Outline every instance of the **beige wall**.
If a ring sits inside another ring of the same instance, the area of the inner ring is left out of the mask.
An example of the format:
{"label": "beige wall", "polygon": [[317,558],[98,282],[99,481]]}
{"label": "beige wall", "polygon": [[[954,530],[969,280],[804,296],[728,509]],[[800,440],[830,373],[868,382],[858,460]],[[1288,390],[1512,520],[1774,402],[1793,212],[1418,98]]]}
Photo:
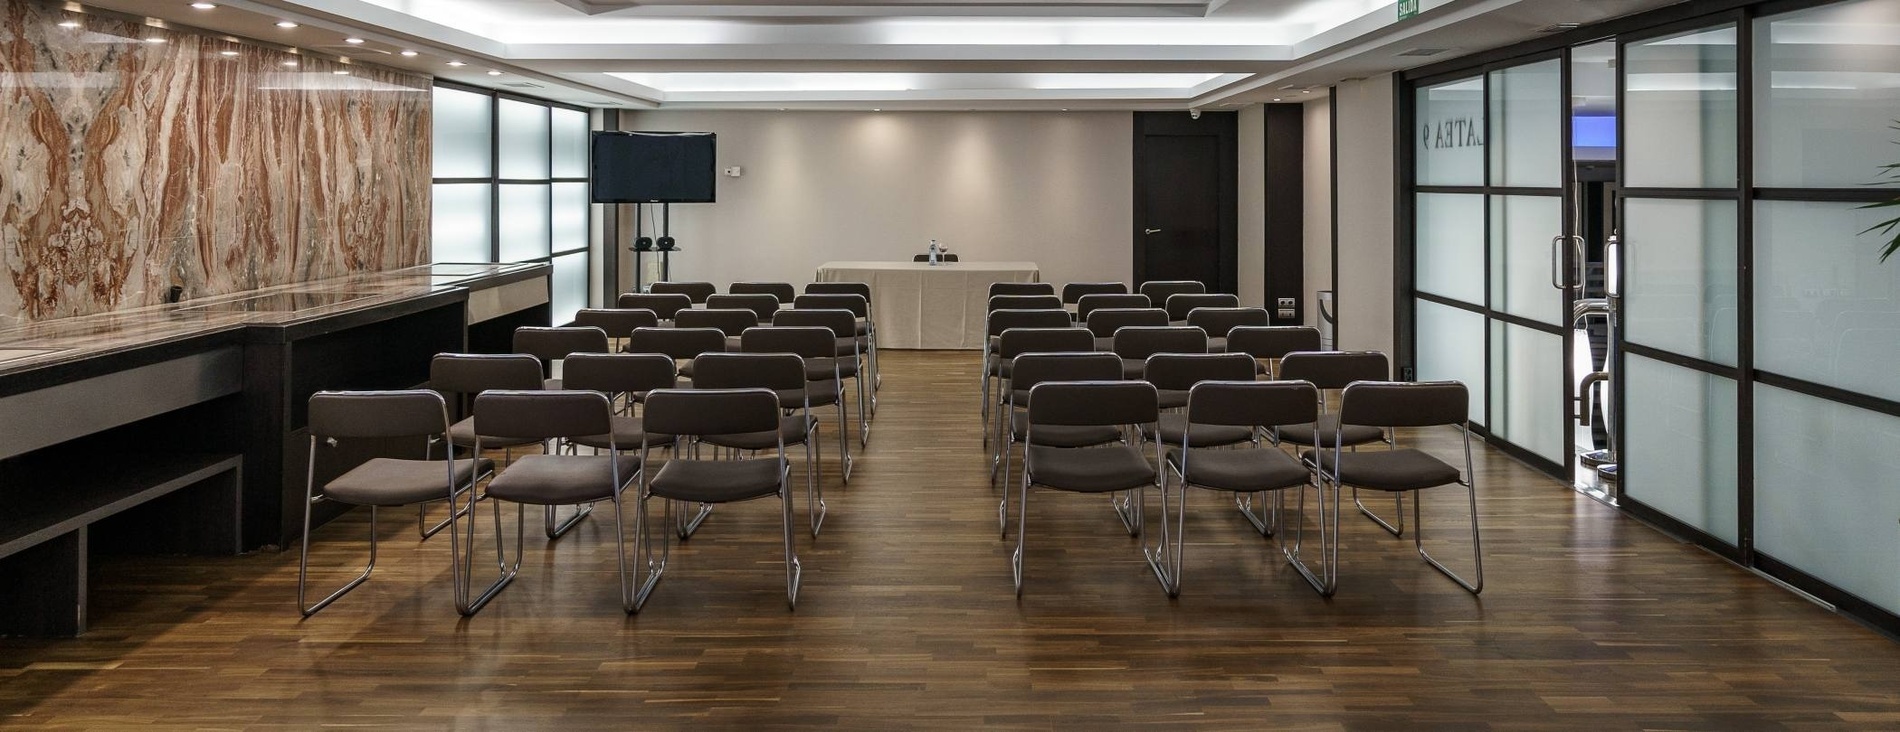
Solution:
{"label": "beige wall", "polygon": [[743,166],[742,178],[719,177],[716,204],[675,205],[672,230],[683,251],[673,258],[673,278],[706,280],[721,285],[740,280],[810,281],[817,266],[828,261],[909,259],[935,238],[966,260],[1027,260],[1039,263],[1045,282],[1128,280],[1131,276],[1132,117],[1131,113],[651,111],[632,114],[633,129],[711,131],[718,134],[718,167]]}
{"label": "beige wall", "polygon": [[1330,122],[1332,103],[1330,97],[1304,103],[1304,141],[1303,252],[1304,312],[1306,325],[1317,326],[1319,322],[1317,291],[1331,289],[1332,264],[1331,227],[1331,137]]}
{"label": "beige wall", "polygon": [[1238,233],[1237,238],[1238,296],[1242,307],[1265,307],[1265,159],[1265,123],[1264,104],[1251,104],[1238,111]]}
{"label": "beige wall", "polygon": [[1344,81],[1336,87],[1333,103],[1337,105],[1338,174],[1339,307],[1338,348],[1392,351],[1394,342],[1393,302],[1394,206],[1394,78],[1388,74],[1361,80]]}

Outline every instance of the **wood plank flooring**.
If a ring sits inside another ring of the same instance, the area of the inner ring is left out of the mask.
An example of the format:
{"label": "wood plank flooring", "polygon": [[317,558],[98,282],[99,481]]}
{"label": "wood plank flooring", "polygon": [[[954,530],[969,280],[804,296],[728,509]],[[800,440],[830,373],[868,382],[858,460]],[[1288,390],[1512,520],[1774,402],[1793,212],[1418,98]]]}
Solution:
{"label": "wood plank flooring", "polygon": [[[778,506],[773,500],[721,507],[689,543],[676,547],[668,574],[641,615],[626,617],[618,607],[609,509],[553,545],[532,534],[521,578],[476,618],[462,620],[451,608],[447,536],[416,542],[412,511],[384,511],[382,562],[370,583],[308,621],[297,616],[295,550],[233,558],[102,559],[94,574],[93,631],[78,640],[0,639],[0,726],[29,728],[266,729],[354,726],[521,729],[737,727],[1093,729],[1124,725],[1323,729],[1795,729],[1900,727],[1900,644],[1576,494],[1493,451],[1478,455],[1487,591],[1475,599],[1426,566],[1411,548],[1351,512],[1343,518],[1341,589],[1322,600],[1224,502],[1206,492],[1192,497],[1183,595],[1168,600],[1102,497],[1032,493],[1025,596],[1013,596],[1008,558],[1014,542],[999,539],[975,408],[973,353],[890,352],[872,441],[848,487],[839,486],[826,439],[829,516],[821,539],[798,536],[805,582],[795,613],[784,605]],[[363,509],[317,532],[313,561],[324,584],[340,582],[363,556],[368,514]],[[1467,567],[1460,492],[1427,493],[1427,532],[1452,567]],[[1450,432],[1420,435],[1431,450],[1455,451]]]}

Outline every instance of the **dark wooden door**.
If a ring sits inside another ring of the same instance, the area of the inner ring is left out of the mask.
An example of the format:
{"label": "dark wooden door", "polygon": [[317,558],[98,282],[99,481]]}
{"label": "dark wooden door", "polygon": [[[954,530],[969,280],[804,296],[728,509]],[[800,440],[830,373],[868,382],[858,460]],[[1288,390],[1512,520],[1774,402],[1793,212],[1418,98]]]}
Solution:
{"label": "dark wooden door", "polygon": [[1211,292],[1235,292],[1237,286],[1236,195],[1237,188],[1236,121],[1234,113],[1205,113],[1197,120],[1182,112],[1137,113],[1135,126],[1133,268],[1136,283],[1154,280],[1193,280],[1205,283]]}

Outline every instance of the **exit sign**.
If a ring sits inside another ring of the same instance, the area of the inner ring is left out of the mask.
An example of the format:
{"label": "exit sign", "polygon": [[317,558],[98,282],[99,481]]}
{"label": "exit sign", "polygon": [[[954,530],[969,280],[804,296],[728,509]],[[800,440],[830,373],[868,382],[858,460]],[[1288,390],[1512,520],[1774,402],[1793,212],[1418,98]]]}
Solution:
{"label": "exit sign", "polygon": [[1397,9],[1398,19],[1402,21],[1417,15],[1419,11],[1419,6],[1420,0],[1398,0],[1397,5]]}

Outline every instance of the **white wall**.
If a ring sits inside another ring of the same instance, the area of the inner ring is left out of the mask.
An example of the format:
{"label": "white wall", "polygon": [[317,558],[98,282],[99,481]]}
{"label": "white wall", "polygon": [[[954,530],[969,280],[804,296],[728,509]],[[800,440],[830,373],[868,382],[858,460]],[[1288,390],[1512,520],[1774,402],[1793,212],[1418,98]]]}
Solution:
{"label": "white wall", "polygon": [[740,280],[809,282],[818,266],[827,261],[908,260],[934,238],[965,260],[1027,260],[1039,263],[1044,282],[1129,280],[1131,276],[1132,186],[1132,118],[1131,113],[656,111],[633,113],[631,129],[717,132],[719,167],[743,166],[742,178],[719,177],[716,204],[674,205],[672,231],[682,249],[673,259],[672,279],[710,281],[721,286]]}
{"label": "white wall", "polygon": [[1264,104],[1250,104],[1238,110],[1238,184],[1237,285],[1240,304],[1246,307],[1265,307],[1265,149],[1265,121]]}
{"label": "white wall", "polygon": [[1338,163],[1338,237],[1339,241],[1338,348],[1392,351],[1394,342],[1393,302],[1394,298],[1394,80],[1390,73],[1366,79],[1343,81],[1335,89],[1333,103],[1337,105]]}
{"label": "white wall", "polygon": [[1319,321],[1319,310],[1316,292],[1332,288],[1331,205],[1331,99],[1325,98],[1304,103],[1303,196],[1303,310],[1306,325],[1317,327]]}

